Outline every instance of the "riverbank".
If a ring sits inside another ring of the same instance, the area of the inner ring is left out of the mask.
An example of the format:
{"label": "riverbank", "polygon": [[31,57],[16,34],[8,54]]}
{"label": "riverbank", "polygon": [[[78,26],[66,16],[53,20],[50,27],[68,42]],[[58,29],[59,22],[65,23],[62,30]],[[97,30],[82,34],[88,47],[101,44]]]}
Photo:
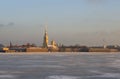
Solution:
{"label": "riverbank", "polygon": [[37,55],[37,54],[41,55],[39,54],[44,55],[51,55],[62,54],[66,55],[64,54],[74,55],[76,55],[79,54],[77,55],[82,54],[91,54],[89,55],[96,54],[119,54],[120,52],[10,52],[4,53],[5,52],[1,53],[0,54],[1,55],[8,54],[9,56],[9,54],[13,55],[11,54],[16,55]]}

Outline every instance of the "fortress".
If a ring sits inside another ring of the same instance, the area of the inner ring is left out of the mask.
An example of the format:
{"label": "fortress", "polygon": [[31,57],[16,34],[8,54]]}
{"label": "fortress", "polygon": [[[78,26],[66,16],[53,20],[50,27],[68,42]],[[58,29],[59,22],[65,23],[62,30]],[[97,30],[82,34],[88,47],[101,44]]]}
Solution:
{"label": "fortress", "polygon": [[7,53],[12,52],[27,52],[25,53],[34,52],[119,52],[120,51],[120,47],[118,46],[104,46],[100,47],[102,46],[98,47],[94,47],[80,46],[65,46],[61,45],[63,46],[58,46],[54,40],[53,39],[49,45],[49,38],[47,30],[47,27],[46,27],[44,32],[43,41],[43,45],[40,47],[34,46],[32,43],[32,45],[28,43],[26,45],[16,46],[12,45],[11,41],[10,44],[8,47],[4,47],[0,48],[0,52],[9,52]]}
{"label": "fortress", "polygon": [[5,52],[58,52],[59,50],[59,48],[54,40],[51,41],[51,44],[49,44],[49,37],[47,31],[47,27],[46,27],[44,32],[43,41],[43,45],[40,47],[36,47],[38,46],[31,45],[28,43],[25,45],[18,46],[14,45],[12,45],[11,41],[10,44],[8,47],[2,47],[0,50],[0,51]]}
{"label": "fortress", "polygon": [[44,35],[43,40],[43,46],[41,47],[30,47],[26,49],[26,52],[57,52],[59,49],[55,41],[53,40],[52,40],[50,45],[49,43],[49,37],[47,32],[47,28],[46,26]]}

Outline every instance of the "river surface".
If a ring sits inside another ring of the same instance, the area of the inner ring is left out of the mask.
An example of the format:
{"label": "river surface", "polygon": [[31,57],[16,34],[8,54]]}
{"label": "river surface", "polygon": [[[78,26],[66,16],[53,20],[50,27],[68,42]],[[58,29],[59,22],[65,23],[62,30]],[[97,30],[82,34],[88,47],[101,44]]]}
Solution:
{"label": "river surface", "polygon": [[120,53],[85,53],[67,54],[58,54],[60,53],[52,54],[25,54],[20,53],[22,54],[0,54],[0,79],[120,79]]}

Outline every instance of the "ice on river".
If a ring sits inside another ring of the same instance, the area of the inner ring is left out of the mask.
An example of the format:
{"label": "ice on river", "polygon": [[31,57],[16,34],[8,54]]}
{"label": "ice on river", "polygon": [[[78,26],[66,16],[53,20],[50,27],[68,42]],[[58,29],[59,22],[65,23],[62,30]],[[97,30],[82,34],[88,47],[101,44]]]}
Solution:
{"label": "ice on river", "polygon": [[120,79],[120,74],[119,76],[120,70],[120,53],[103,53],[99,54],[95,53],[94,54],[90,53],[86,53],[66,54],[61,53],[51,54],[38,54],[40,53],[34,54],[2,54],[4,53],[0,54],[0,79]]}

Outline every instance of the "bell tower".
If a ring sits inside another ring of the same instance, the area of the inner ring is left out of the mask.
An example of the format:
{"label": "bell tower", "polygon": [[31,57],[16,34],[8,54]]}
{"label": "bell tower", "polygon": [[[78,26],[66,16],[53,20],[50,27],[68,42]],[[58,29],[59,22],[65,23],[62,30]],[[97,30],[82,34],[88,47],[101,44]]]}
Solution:
{"label": "bell tower", "polygon": [[43,42],[43,46],[44,48],[48,48],[48,38],[47,27],[45,27],[45,30]]}

